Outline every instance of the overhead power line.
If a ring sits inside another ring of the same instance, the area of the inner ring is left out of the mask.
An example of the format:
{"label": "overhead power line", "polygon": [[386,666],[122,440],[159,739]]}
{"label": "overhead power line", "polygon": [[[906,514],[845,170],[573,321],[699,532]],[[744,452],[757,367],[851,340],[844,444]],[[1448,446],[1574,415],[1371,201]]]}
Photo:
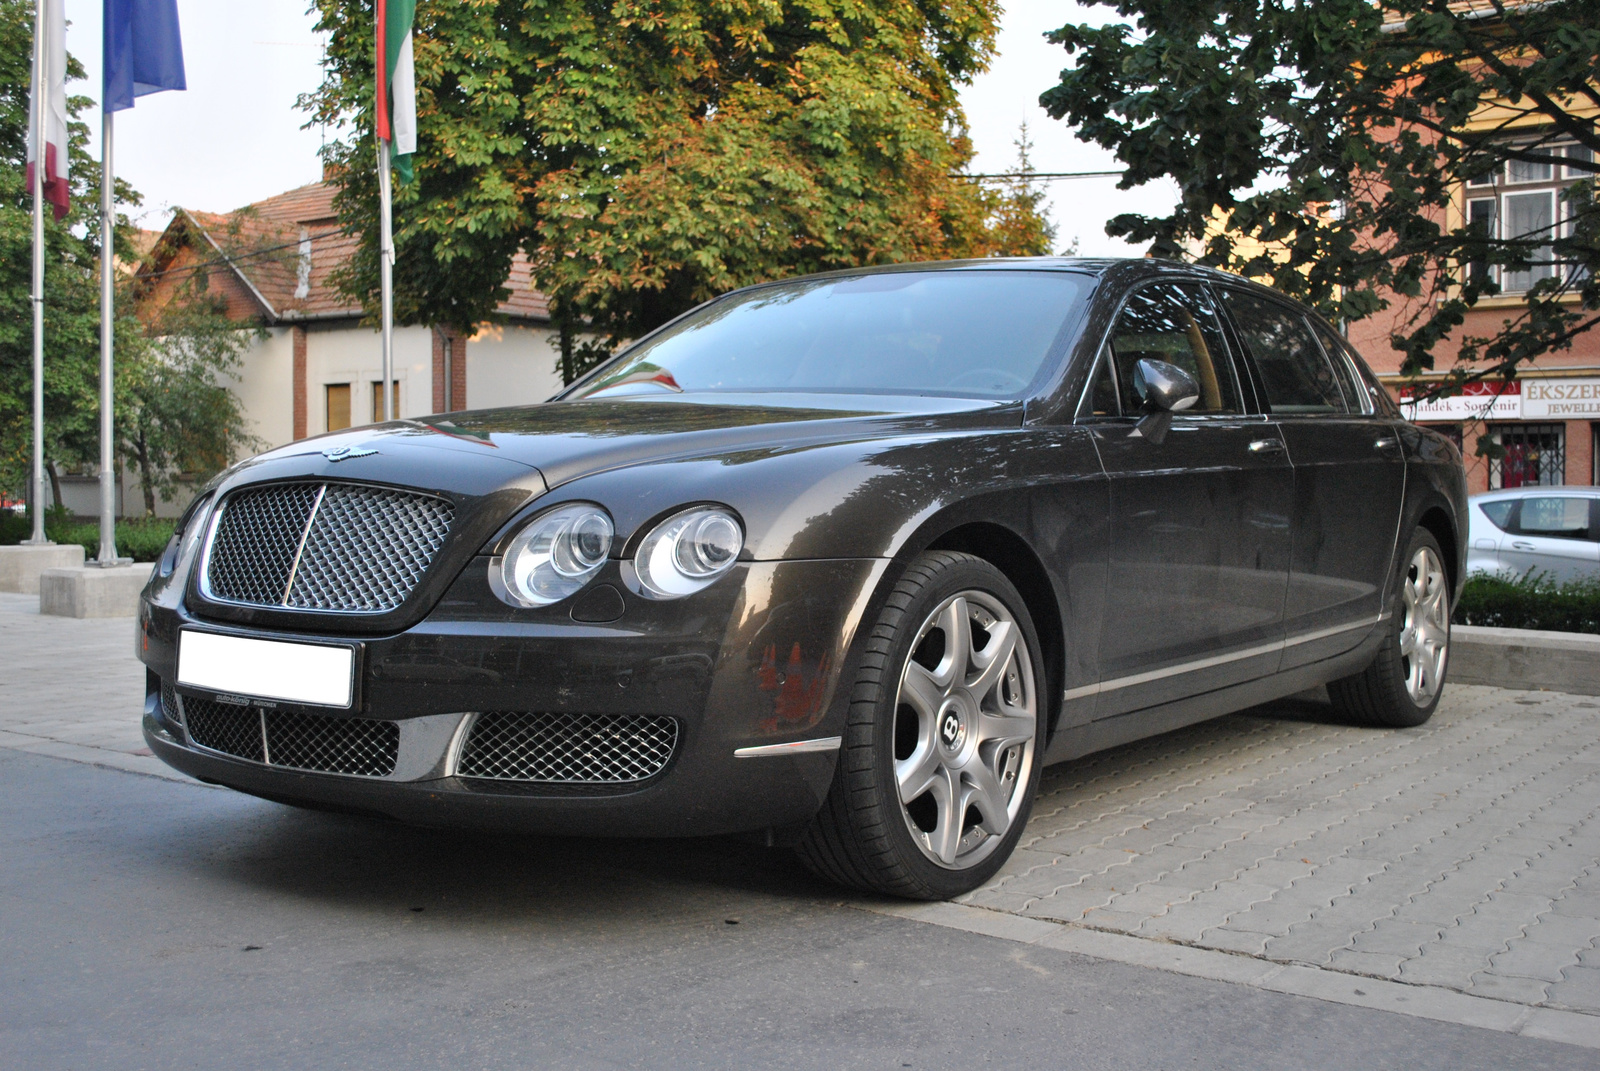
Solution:
{"label": "overhead power line", "polygon": [[1124,172],[1120,170],[1057,172],[1013,172],[976,174],[954,173],[951,177],[979,180],[1052,180],[1109,177],[1120,177]]}

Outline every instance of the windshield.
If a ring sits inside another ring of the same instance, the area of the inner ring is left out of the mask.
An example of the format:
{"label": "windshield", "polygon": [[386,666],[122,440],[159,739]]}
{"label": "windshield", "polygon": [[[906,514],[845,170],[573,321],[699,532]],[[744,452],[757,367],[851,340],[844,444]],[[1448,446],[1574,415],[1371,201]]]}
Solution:
{"label": "windshield", "polygon": [[579,389],[573,397],[705,391],[884,392],[1014,398],[1022,396],[1048,357],[1063,348],[1062,330],[1091,285],[1088,277],[1071,273],[1000,270],[949,270],[879,274],[797,282],[735,295],[711,305],[634,348]]}

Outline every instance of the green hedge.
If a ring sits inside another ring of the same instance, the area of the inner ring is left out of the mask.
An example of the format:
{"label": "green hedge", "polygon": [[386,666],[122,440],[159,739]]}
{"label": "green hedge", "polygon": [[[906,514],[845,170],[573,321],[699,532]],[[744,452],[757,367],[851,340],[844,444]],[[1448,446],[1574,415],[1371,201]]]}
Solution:
{"label": "green hedge", "polygon": [[[116,540],[119,554],[139,562],[153,562],[158,559],[173,534],[174,519],[148,519],[119,521],[116,525]],[[78,543],[85,548],[86,560],[99,557],[99,524],[94,522],[78,523],[65,516],[46,514],[46,534],[55,543]],[[8,510],[0,510],[0,545],[14,545],[31,536],[31,521],[26,515]]]}
{"label": "green hedge", "polygon": [[1556,583],[1545,574],[1532,574],[1518,578],[1478,575],[1470,577],[1456,608],[1453,620],[1456,624],[1600,634],[1600,578]]}

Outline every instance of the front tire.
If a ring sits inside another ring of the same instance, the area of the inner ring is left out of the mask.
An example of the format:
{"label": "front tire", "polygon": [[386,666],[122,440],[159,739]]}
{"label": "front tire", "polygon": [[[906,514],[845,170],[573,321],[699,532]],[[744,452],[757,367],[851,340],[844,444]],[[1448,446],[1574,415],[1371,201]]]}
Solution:
{"label": "front tire", "polygon": [[1014,848],[1028,819],[1041,761],[1049,692],[1036,633],[1021,596],[1000,570],[973,555],[938,550],[918,557],[897,583],[867,640],[855,682],[835,779],[826,802],[796,848],[807,865],[824,878],[865,890],[918,899],[946,899],[976,889],[995,873]]}
{"label": "front tire", "polygon": [[1442,552],[1435,537],[1420,526],[1414,531],[1403,558],[1388,633],[1372,663],[1362,672],[1328,684],[1328,692],[1336,709],[1352,719],[1373,725],[1396,728],[1420,726],[1431,717],[1442,695],[1447,668],[1450,637],[1450,590]]}

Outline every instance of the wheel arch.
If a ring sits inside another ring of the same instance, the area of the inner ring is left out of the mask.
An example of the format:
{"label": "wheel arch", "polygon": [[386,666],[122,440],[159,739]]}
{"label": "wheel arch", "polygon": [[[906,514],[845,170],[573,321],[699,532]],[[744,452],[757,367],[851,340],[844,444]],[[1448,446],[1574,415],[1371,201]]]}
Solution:
{"label": "wheel arch", "polygon": [[980,521],[961,524],[935,537],[920,549],[958,551],[978,557],[1000,570],[1018,591],[1033,622],[1044,656],[1047,696],[1047,737],[1053,735],[1060,713],[1066,654],[1062,612],[1049,574],[1040,558],[1019,534],[1000,524]]}
{"label": "wheel arch", "polygon": [[1449,589],[1453,596],[1458,597],[1460,592],[1462,565],[1460,558],[1461,542],[1458,538],[1455,525],[1449,513],[1442,504],[1433,503],[1424,507],[1415,525],[1428,531],[1438,542],[1443,553],[1449,581]]}

